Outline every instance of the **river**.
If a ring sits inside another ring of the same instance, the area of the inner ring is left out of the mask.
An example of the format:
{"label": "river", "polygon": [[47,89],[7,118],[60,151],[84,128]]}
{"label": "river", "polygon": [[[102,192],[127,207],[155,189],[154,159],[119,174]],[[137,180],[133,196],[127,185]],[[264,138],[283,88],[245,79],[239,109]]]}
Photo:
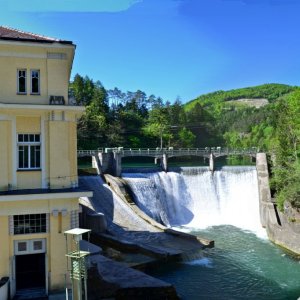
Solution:
{"label": "river", "polygon": [[122,175],[132,188],[135,200],[141,209],[157,220],[169,226],[203,237],[215,240],[215,248],[205,250],[200,258],[189,257],[185,262],[164,265],[151,271],[151,275],[171,283],[175,286],[181,298],[189,300],[196,299],[259,299],[263,300],[274,299],[298,299],[300,295],[300,266],[299,262],[268,241],[264,229],[260,226],[259,215],[257,177],[255,167],[226,167],[212,173],[203,168],[179,168],[167,173],[162,172],[150,173],[127,173]]}

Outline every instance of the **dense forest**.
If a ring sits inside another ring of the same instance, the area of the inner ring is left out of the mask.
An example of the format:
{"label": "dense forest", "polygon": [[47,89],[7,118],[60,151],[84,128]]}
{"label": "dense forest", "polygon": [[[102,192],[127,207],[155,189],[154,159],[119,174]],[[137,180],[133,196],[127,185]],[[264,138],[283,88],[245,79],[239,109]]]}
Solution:
{"label": "dense forest", "polygon": [[86,106],[86,114],[79,120],[78,129],[78,149],[94,149],[106,147],[150,148],[155,147],[163,148],[168,147],[195,147],[218,146],[234,148],[244,148],[255,147],[270,154],[272,167],[272,186],[280,208],[283,209],[284,201],[288,200],[295,207],[300,208],[300,164],[299,160],[300,152],[300,88],[281,84],[269,84],[227,91],[219,91],[203,95],[183,105],[179,98],[172,103],[154,95],[148,95],[140,90],[133,92],[128,91],[124,92],[118,89],[106,90],[99,81],[94,81],[88,77],[83,77],[77,74],[70,86],[70,95],[76,104]]}

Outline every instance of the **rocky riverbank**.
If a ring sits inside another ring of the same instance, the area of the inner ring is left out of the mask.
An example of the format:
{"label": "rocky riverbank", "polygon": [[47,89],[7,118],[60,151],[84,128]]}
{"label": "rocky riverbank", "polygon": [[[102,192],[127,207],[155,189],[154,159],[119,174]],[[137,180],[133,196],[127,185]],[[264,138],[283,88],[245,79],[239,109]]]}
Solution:
{"label": "rocky riverbank", "polygon": [[266,229],[269,239],[276,244],[284,248],[298,256],[300,256],[300,213],[291,207],[290,203],[285,203],[284,212],[280,212],[277,207],[275,200],[271,198],[267,160],[265,153],[257,153],[257,160],[258,184],[259,188],[260,210],[261,223]]}

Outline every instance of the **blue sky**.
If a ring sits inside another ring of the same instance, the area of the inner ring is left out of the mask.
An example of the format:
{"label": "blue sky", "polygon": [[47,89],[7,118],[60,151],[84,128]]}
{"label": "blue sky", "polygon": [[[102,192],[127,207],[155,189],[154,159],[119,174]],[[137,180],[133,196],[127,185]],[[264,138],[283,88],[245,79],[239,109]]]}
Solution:
{"label": "blue sky", "polygon": [[300,55],[300,1],[296,0],[56,0],[46,1],[34,0],[21,2],[17,0],[0,0],[1,9],[0,14],[1,24],[24,30],[73,41],[77,46],[72,75],[79,73],[100,81],[108,89],[117,87],[125,91],[134,91],[138,89],[161,97],[165,100],[173,101],[179,96],[184,103],[201,94],[221,89],[225,90],[267,83],[280,83],[299,85]]}

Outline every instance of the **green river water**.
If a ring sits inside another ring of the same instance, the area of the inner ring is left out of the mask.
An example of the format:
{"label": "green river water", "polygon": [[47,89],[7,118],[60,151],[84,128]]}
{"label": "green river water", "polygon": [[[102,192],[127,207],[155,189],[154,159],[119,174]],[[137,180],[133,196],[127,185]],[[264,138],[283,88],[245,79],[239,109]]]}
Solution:
{"label": "green river water", "polygon": [[238,299],[273,300],[296,300],[300,295],[300,265],[299,261],[286,254],[285,252],[264,238],[259,238],[254,234],[250,232],[244,231],[233,226],[215,226],[204,230],[190,232],[197,235],[215,240],[215,248],[204,250],[203,257],[189,261],[165,266],[159,269],[152,270],[151,275],[173,284],[182,299],[191,300],[195,299],[232,300]]}

